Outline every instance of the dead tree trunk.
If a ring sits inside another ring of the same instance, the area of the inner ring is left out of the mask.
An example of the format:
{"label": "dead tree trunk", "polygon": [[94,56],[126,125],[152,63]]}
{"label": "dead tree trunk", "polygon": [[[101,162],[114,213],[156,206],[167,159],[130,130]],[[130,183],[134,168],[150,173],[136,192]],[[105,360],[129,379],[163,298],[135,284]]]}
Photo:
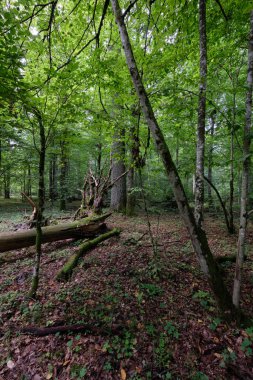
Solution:
{"label": "dead tree trunk", "polygon": [[[105,214],[92,218],[87,218],[80,220],[68,223],[60,224],[41,228],[42,232],[41,242],[44,243],[61,240],[73,238],[77,238],[92,237],[105,230],[105,226],[102,222],[111,214]],[[36,240],[36,229],[32,229],[30,230],[20,231],[0,234],[0,252],[5,252],[11,250],[18,249],[34,245]]]}
{"label": "dead tree trunk", "polygon": [[243,153],[243,166],[241,190],[240,224],[238,242],[238,248],[236,264],[234,284],[233,293],[233,301],[235,306],[239,308],[240,297],[240,293],[242,273],[242,269],[244,260],[245,252],[246,233],[247,221],[247,212],[248,196],[249,192],[248,188],[249,184],[250,166],[250,153],[251,135],[252,103],[253,81],[253,11],[251,11],[250,22],[250,32],[248,54],[248,68],[247,85],[246,104],[245,125],[244,130]]}
{"label": "dead tree trunk", "polygon": [[142,82],[135,60],[122,13],[119,5],[118,0],[111,0],[113,10],[119,30],[126,58],[127,63],[134,86],[142,108],[143,113],[156,145],[158,152],[162,158],[167,175],[175,196],[180,213],[189,232],[194,249],[200,263],[201,269],[208,279],[211,287],[219,305],[221,311],[227,319],[232,319],[238,316],[237,311],[233,304],[232,299],[220,274],[219,269],[210,250],[205,232],[202,228],[197,226],[194,216],[191,210],[183,187],[176,168],[165,140],[157,121],[152,107],[145,89]]}
{"label": "dead tree trunk", "polygon": [[119,235],[120,231],[121,230],[114,228],[116,229],[114,229],[103,234],[99,236],[92,240],[83,243],[80,247],[77,253],[73,254],[69,259],[59,271],[57,274],[56,279],[59,280],[67,280],[71,275],[74,268],[76,267],[79,260],[84,254],[92,248],[99,244],[101,242],[113,236],[118,235]]}

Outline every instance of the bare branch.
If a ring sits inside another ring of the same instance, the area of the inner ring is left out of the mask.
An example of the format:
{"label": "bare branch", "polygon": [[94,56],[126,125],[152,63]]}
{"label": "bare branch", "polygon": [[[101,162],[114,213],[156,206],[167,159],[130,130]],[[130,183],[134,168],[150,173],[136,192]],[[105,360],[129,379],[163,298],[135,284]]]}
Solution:
{"label": "bare branch", "polygon": [[215,0],[216,2],[219,6],[224,17],[227,22],[228,20],[228,18],[224,10],[224,7],[223,9],[221,2],[220,4],[220,0]]}
{"label": "bare branch", "polygon": [[125,11],[122,16],[124,18],[130,11],[137,2],[139,0],[132,0],[131,2],[130,0],[130,4]]}

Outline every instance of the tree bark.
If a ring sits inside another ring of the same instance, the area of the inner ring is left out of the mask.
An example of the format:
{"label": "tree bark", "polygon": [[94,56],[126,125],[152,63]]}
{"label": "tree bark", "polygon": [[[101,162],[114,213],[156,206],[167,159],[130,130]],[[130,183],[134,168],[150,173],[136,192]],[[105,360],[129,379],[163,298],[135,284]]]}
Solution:
{"label": "tree bark", "polygon": [[233,209],[234,203],[234,144],[235,124],[236,106],[236,102],[235,89],[233,88],[234,93],[233,96],[233,120],[230,135],[230,178],[229,185],[230,189],[229,196],[229,222],[231,233],[235,233],[234,218],[234,213]]}
{"label": "tree bark", "polygon": [[205,176],[204,177],[204,178],[207,182],[210,187],[214,190],[218,198],[223,211],[225,221],[228,232],[232,234],[234,231],[232,230],[231,232],[229,221],[229,216],[227,210],[223,201],[221,197],[219,192],[212,182]]}
{"label": "tree bark", "polygon": [[50,158],[49,177],[49,199],[51,200],[51,204],[52,203],[56,200],[57,196],[57,158],[56,154],[53,153]]}
{"label": "tree bark", "polygon": [[175,196],[179,210],[190,235],[193,246],[203,272],[207,277],[216,298],[221,311],[228,320],[237,317],[237,311],[233,304],[231,296],[228,291],[220,274],[219,269],[210,250],[205,232],[201,228],[197,226],[195,219],[190,207],[183,187],[181,181],[162,132],[157,122],[154,112],[143,84],[138,70],[126,28],[119,4],[117,0],[111,0],[113,10],[119,30],[126,58],[127,63],[134,86],[142,108],[143,113],[156,145],[158,152],[162,158],[167,175]]}
{"label": "tree bark", "polygon": [[114,229],[103,234],[99,236],[92,240],[83,243],[80,247],[77,253],[73,254],[60,270],[58,272],[56,276],[57,281],[58,280],[67,280],[71,275],[73,270],[77,265],[79,260],[84,254],[85,253],[97,245],[101,242],[113,236],[118,235],[119,235],[120,231],[121,230],[114,228],[116,229]]}
{"label": "tree bark", "polygon": [[243,148],[243,164],[242,173],[241,194],[240,217],[240,222],[238,242],[238,247],[236,264],[233,293],[233,302],[236,307],[239,307],[243,265],[245,253],[247,218],[247,209],[249,190],[248,191],[250,170],[250,151],[251,137],[252,103],[253,81],[253,9],[250,16],[250,31],[248,53],[248,67],[247,84],[246,105],[245,122]]}
{"label": "tree bark", "polygon": [[[214,132],[215,118],[216,112],[217,111],[213,110],[210,116],[211,125],[210,128],[210,143],[208,151],[208,173],[207,177],[209,182],[212,183],[212,177],[213,157],[213,140]],[[209,209],[211,209],[213,205],[212,191],[210,190],[212,189],[211,185],[208,185],[208,205]]]}
{"label": "tree bark", "polygon": [[[62,140],[60,146],[61,144],[61,149],[60,168],[60,210],[66,210],[67,189],[67,168],[68,164],[67,155],[67,144],[65,140]],[[66,130],[64,134],[67,134]]]}
{"label": "tree bark", "polygon": [[[124,162],[125,154],[124,129],[116,127],[114,135],[112,147],[112,165],[111,178],[111,182],[114,183],[115,179],[119,177],[126,171]],[[125,212],[126,208],[126,197],[127,199],[126,190],[126,177],[122,176],[118,181],[116,181],[111,190],[111,202],[110,206],[112,210],[119,212]]]}
{"label": "tree bark", "polygon": [[45,197],[45,186],[44,179],[45,165],[46,145],[46,141],[44,124],[41,115],[39,111],[35,110],[35,114],[37,118],[39,126],[40,141],[39,160],[39,173],[38,196],[38,203],[36,219],[36,236],[35,245],[36,249],[35,264],[34,262],[32,281],[31,288],[29,292],[29,297],[35,298],[37,291],[39,283],[39,277],[40,265],[42,250],[42,224],[44,207]]}
{"label": "tree bark", "polygon": [[[105,225],[98,222],[103,222],[111,214],[105,214],[100,216],[92,218],[87,218],[68,223],[60,224],[41,228],[42,232],[41,242],[44,243],[61,240],[72,238],[78,238],[91,237],[96,235],[101,232],[105,229]],[[30,246],[35,244],[36,240],[36,229],[29,230],[7,233],[0,233],[0,252],[5,252],[11,250],[18,249]]]}
{"label": "tree bark", "polygon": [[200,47],[200,75],[199,94],[198,117],[197,139],[196,158],[196,180],[195,187],[196,185],[195,194],[195,218],[198,226],[200,226],[203,221],[204,195],[204,183],[203,179],[204,173],[204,161],[205,139],[205,125],[206,103],[206,88],[207,66],[207,57],[206,34],[206,0],[199,0],[199,25]]}

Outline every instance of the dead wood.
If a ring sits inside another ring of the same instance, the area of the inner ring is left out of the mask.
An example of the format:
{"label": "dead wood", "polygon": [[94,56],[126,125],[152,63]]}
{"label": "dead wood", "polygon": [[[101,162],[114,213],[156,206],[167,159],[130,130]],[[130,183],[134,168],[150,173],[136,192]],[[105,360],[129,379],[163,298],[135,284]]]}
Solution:
{"label": "dead wood", "polygon": [[[76,238],[93,237],[99,234],[104,232],[106,230],[106,226],[103,221],[111,215],[108,213],[100,216],[86,218],[68,223],[60,224],[46,227],[42,227],[42,243],[50,242],[72,238]],[[18,249],[34,245],[36,238],[36,229],[30,229],[32,230],[19,231],[15,232],[3,233],[0,234],[0,252],[5,252],[11,250]]]}
{"label": "dead wood", "polygon": [[56,276],[57,281],[58,280],[67,280],[71,275],[73,270],[77,265],[79,259],[87,252],[91,249],[93,248],[101,242],[113,236],[119,235],[120,231],[121,230],[114,228],[116,229],[114,229],[103,234],[99,236],[92,240],[83,243],[80,247],[77,253],[73,254],[69,259],[59,271]]}
{"label": "dead wood", "polygon": [[[123,326],[118,325],[114,324],[110,324],[109,326],[98,325],[96,326],[94,321],[94,324],[89,323],[85,324],[63,325],[54,326],[48,327],[42,327],[30,326],[23,328],[17,328],[10,329],[12,332],[43,337],[43,336],[52,335],[59,333],[65,334],[70,333],[75,333],[79,332],[81,333],[101,335],[121,334],[123,330]],[[0,336],[2,336],[7,332],[3,330],[0,330]]]}

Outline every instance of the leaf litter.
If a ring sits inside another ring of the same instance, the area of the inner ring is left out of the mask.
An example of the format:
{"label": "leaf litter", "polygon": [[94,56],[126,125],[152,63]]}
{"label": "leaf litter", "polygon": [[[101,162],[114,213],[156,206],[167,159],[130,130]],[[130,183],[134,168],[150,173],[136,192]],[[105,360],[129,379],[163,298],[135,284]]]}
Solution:
{"label": "leaf litter", "polygon": [[[109,220],[110,227],[122,227],[121,235],[104,242],[84,256],[68,282],[59,282],[55,280],[56,273],[70,255],[78,249],[78,242],[71,240],[45,244],[43,248],[40,285],[37,301],[25,299],[31,280],[32,256],[1,265],[0,282],[0,321],[1,325],[0,352],[0,379],[9,380],[18,379],[29,380],[52,379],[56,380],[79,379],[119,379],[123,380],[130,379],[253,379],[252,350],[253,332],[227,325],[220,317],[207,282],[201,274],[185,229],[176,213],[159,216],[159,228],[156,215],[150,217],[155,247],[155,253],[152,247],[145,216],[141,215],[131,218],[114,214]],[[235,252],[236,238],[227,234],[222,223],[209,217],[206,223],[210,244],[215,255],[228,255]],[[18,333],[17,330],[30,326],[43,327],[72,325],[85,324],[97,327],[90,331],[59,333],[42,337]],[[253,316],[252,289],[252,260],[249,256],[245,266],[242,294],[242,307]],[[234,263],[222,266],[223,275],[231,289],[233,280]],[[25,255],[30,248],[14,252],[19,255]],[[253,241],[253,233],[249,230],[248,244]]]}

